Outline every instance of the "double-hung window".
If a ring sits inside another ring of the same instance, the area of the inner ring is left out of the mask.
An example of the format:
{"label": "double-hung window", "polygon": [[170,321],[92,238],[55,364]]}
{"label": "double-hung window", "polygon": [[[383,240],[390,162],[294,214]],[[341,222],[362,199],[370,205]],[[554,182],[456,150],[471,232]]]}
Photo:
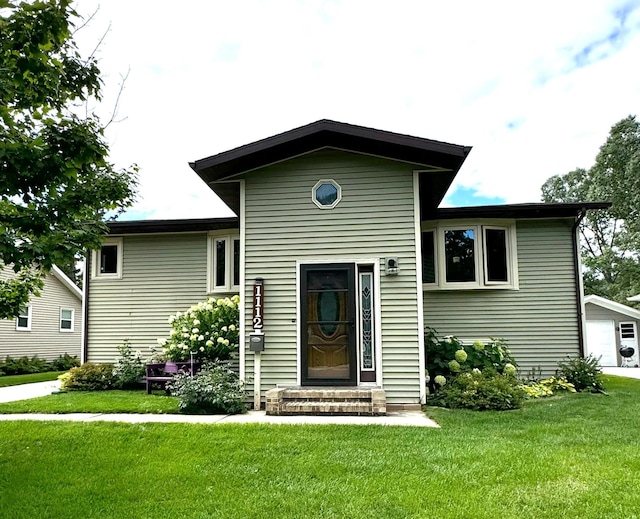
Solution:
{"label": "double-hung window", "polygon": [[208,239],[208,292],[238,292],[240,283],[240,240],[238,235],[229,235],[211,234]]}
{"label": "double-hung window", "polygon": [[16,318],[16,331],[31,331],[32,319],[32,306],[28,304],[28,306],[21,308],[17,317]]}
{"label": "double-hung window", "polygon": [[74,332],[74,309],[66,309],[60,308],[60,325],[59,332]]}
{"label": "double-hung window", "polygon": [[422,276],[425,289],[518,288],[516,244],[516,228],[514,222],[493,222],[489,224],[470,222],[451,222],[445,221],[423,226],[421,247],[422,259]]}

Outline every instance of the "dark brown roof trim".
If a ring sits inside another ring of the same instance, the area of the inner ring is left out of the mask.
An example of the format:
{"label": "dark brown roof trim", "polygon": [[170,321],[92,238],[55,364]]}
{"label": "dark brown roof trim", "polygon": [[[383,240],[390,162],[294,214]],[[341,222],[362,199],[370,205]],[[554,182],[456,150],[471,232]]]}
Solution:
{"label": "dark brown roof trim", "polygon": [[442,167],[457,173],[472,147],[458,145],[323,119],[310,124],[190,163],[191,167],[208,183],[226,179],[240,173],[270,164],[320,148],[331,147],[369,154],[419,165]]}
{"label": "dark brown roof trim", "polygon": [[147,220],[107,222],[111,234],[117,235],[124,234],[140,234],[163,233],[186,232],[200,232],[229,229],[239,229],[239,220],[236,216],[227,218],[190,219],[168,220]]}
{"label": "dark brown roof trim", "polygon": [[611,206],[611,202],[585,202],[583,203],[538,203],[503,205],[499,205],[437,209],[432,213],[422,218],[438,220],[465,218],[505,218],[526,219],[564,217],[575,217],[587,210],[606,209]]}

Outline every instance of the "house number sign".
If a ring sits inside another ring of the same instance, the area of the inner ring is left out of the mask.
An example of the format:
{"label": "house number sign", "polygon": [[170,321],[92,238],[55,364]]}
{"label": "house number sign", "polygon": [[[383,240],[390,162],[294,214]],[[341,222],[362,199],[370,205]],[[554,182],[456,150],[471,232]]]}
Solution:
{"label": "house number sign", "polygon": [[263,328],[263,317],[264,297],[264,293],[263,278],[256,278],[255,283],[253,287],[253,327],[255,332],[260,332]]}

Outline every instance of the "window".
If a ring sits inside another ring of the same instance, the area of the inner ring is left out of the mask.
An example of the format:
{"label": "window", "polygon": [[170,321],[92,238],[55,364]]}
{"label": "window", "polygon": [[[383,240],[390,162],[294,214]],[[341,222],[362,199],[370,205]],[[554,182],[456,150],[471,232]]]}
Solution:
{"label": "window", "polygon": [[426,289],[518,288],[517,263],[515,240],[515,223],[498,221],[489,225],[448,222],[434,222],[433,229],[423,229],[421,246],[422,258],[422,278]]}
{"label": "window", "polygon": [[18,315],[16,319],[16,331],[31,331],[32,317],[32,308],[29,304],[29,306],[21,308]]}
{"label": "window", "polygon": [[207,283],[209,292],[235,292],[239,290],[240,280],[240,240],[238,236],[213,234],[209,236],[208,245],[208,281]]}
{"label": "window", "polygon": [[93,267],[92,272],[92,277],[117,278],[122,278],[122,238],[110,238],[105,240],[99,251],[93,251],[92,258]]}
{"label": "window", "polygon": [[316,206],[322,209],[332,209],[341,201],[341,186],[334,181],[329,179],[330,180],[321,180],[316,183],[312,189],[312,199]]}
{"label": "window", "polygon": [[74,309],[60,309],[60,332],[74,332]]}

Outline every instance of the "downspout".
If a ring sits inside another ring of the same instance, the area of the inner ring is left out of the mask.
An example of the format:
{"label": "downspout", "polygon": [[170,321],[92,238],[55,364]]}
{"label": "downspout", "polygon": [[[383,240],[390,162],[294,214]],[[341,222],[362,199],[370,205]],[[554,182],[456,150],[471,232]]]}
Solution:
{"label": "downspout", "polygon": [[574,264],[575,288],[577,315],[578,329],[579,351],[580,356],[584,358],[585,350],[583,315],[583,299],[582,278],[580,256],[580,245],[578,237],[578,227],[586,215],[587,208],[582,207],[579,212],[576,220],[572,228],[572,237],[574,252],[573,256]]}
{"label": "downspout", "polygon": [[88,317],[89,295],[89,288],[90,284],[89,281],[91,273],[91,251],[87,249],[85,257],[85,263],[83,283],[83,325],[82,340],[81,363],[87,362],[88,358]]}

